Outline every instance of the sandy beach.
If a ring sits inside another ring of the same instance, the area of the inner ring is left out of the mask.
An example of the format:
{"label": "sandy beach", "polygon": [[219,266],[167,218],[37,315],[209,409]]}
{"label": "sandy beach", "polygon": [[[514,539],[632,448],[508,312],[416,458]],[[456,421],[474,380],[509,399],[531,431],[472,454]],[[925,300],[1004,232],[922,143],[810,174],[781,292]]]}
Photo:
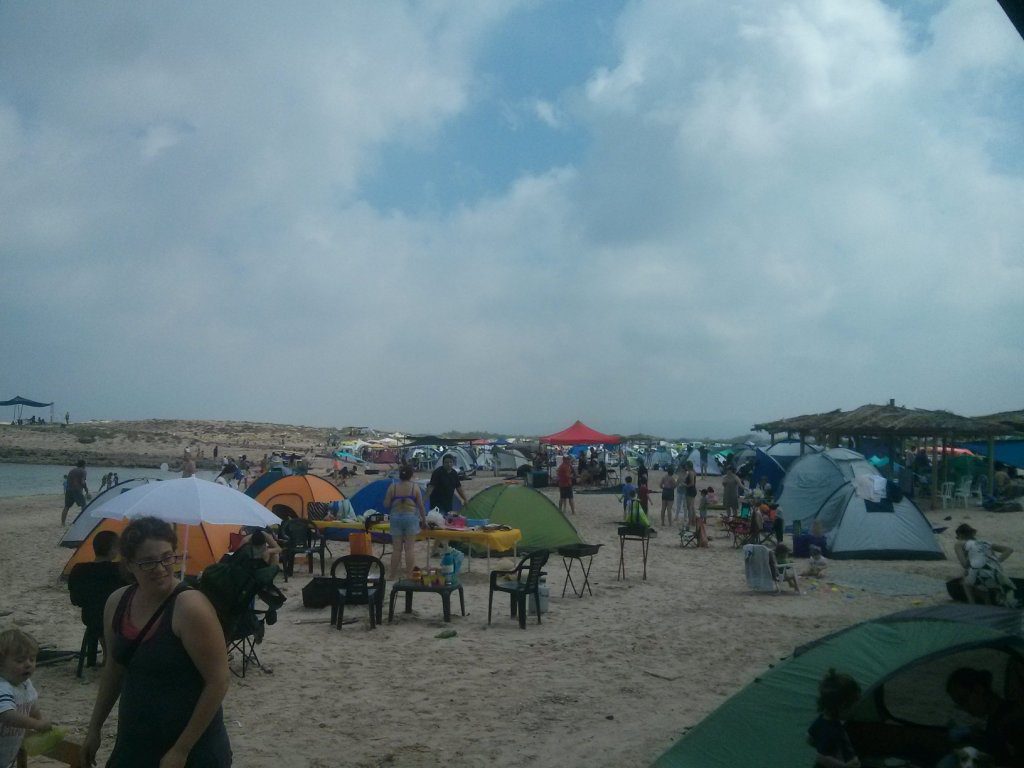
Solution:
{"label": "sandy beach", "polygon": [[[804,594],[760,595],[745,588],[742,555],[712,520],[710,549],[681,549],[674,529],[662,529],[651,544],[647,581],[642,581],[639,545],[626,550],[626,580],[617,582],[619,502],[613,494],[579,494],[573,522],[586,542],[604,544],[590,572],[594,596],[561,596],[564,573],[561,557],[549,560],[550,609],[539,626],[532,617],[524,632],[507,614],[507,601],[497,601],[493,624],[488,626],[486,561],[474,558],[471,572],[463,574],[468,614],[445,626],[437,598],[418,596],[412,612],[370,632],[364,611],[351,609],[360,621],[339,631],[327,625],[328,610],[303,609],[300,591],[310,578],[301,567],[282,589],[289,599],[258,651],[266,670],[252,670],[244,680],[234,677],[223,707],[237,766],[436,766],[535,765],[645,766],[724,700],[800,643],[859,621],[903,609],[947,600],[942,582],[957,573],[956,561],[906,562],[849,561],[831,564],[828,580],[803,580]],[[47,645],[77,651],[83,627],[57,576],[71,551],[58,547],[60,496],[0,499],[0,626],[19,625]],[[97,688],[98,670],[87,670],[81,680],[74,678],[74,661],[40,668],[34,677],[43,711],[78,740],[83,737]],[[951,559],[954,527],[967,519],[984,537],[1019,550],[1006,564],[1009,575],[1024,576],[1024,517],[959,508],[926,513],[934,525],[948,527],[938,538]],[[116,712],[107,722],[100,759],[109,754],[116,727]],[[464,483],[470,496],[497,481],[488,475]],[[347,543],[332,543],[334,555],[347,554]],[[442,640],[435,636],[450,626],[458,636]],[[655,488],[661,473],[650,473]]]}

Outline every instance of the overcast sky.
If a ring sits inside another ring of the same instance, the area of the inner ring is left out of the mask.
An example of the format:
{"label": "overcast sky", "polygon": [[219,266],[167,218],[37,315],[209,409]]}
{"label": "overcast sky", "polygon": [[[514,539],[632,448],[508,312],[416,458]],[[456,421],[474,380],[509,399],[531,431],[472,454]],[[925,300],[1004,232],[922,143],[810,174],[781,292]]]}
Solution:
{"label": "overcast sky", "polygon": [[1024,364],[1024,43],[995,1],[702,0],[498,2],[86,3],[25,1],[0,3],[0,399],[23,394],[85,419],[210,418],[431,431],[554,432],[579,418],[602,431],[734,435],[757,421],[886,401],[971,415],[1021,408]]}

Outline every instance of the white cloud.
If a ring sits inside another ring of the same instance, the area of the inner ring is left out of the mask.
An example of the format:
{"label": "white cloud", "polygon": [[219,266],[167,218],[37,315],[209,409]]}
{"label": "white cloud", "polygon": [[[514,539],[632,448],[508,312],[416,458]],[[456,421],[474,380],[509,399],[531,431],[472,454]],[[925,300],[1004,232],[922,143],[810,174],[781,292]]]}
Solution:
{"label": "white cloud", "polygon": [[[1018,407],[1015,379],[1024,355],[1012,331],[1023,317],[1020,147],[1012,148],[1021,110],[1010,97],[1022,70],[1018,39],[998,8],[951,1],[927,21],[925,36],[883,3],[793,2],[782,4],[653,1],[627,4],[612,37],[614,54],[564,93],[526,102],[495,91],[502,79],[479,69],[480,50],[511,8],[501,4],[304,6],[288,14],[135,9],[79,10],[64,39],[50,40],[46,14],[0,9],[0,246],[7,273],[0,298],[23,333],[6,334],[0,353],[22,366],[0,375],[0,387],[76,402],[71,410],[105,416],[183,415],[378,424],[411,429],[478,428],[547,430],[579,416],[609,430],[682,432],[693,419],[755,420],[896,397],[907,404],[973,412]],[[580,132],[585,155],[517,179],[504,192],[417,214],[360,199],[361,184],[395,146],[431,152],[483,95],[512,121],[534,119],[562,134]],[[1018,159],[1016,166],[999,163],[996,147]],[[971,371],[953,376],[939,360]]]}

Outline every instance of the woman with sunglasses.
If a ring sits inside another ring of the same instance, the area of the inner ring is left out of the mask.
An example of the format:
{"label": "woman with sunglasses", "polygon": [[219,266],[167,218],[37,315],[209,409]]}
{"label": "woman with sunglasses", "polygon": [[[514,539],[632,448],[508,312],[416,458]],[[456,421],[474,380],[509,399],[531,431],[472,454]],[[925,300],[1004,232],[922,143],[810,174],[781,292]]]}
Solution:
{"label": "woman with sunglasses", "polygon": [[113,593],[105,606],[104,629],[111,658],[106,661],[83,749],[83,765],[94,766],[103,724],[114,704],[120,698],[117,737],[106,768],[211,768],[231,765],[231,751],[220,708],[228,686],[228,668],[224,637],[213,606],[199,591],[180,587],[173,572],[180,561],[175,532],[168,523],[148,516],[130,522],[121,536],[122,563],[132,584]]}

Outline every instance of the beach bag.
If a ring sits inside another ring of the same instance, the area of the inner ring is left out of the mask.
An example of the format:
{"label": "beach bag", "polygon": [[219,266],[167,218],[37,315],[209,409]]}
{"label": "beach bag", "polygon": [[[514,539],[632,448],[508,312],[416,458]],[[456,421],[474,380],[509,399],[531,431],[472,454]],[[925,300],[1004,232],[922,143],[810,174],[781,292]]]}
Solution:
{"label": "beach bag", "polygon": [[331,577],[314,577],[311,581],[302,588],[302,598],[303,608],[320,609],[329,606],[331,601]]}
{"label": "beach bag", "polygon": [[353,532],[349,534],[350,554],[372,555],[372,538],[370,532]]}

